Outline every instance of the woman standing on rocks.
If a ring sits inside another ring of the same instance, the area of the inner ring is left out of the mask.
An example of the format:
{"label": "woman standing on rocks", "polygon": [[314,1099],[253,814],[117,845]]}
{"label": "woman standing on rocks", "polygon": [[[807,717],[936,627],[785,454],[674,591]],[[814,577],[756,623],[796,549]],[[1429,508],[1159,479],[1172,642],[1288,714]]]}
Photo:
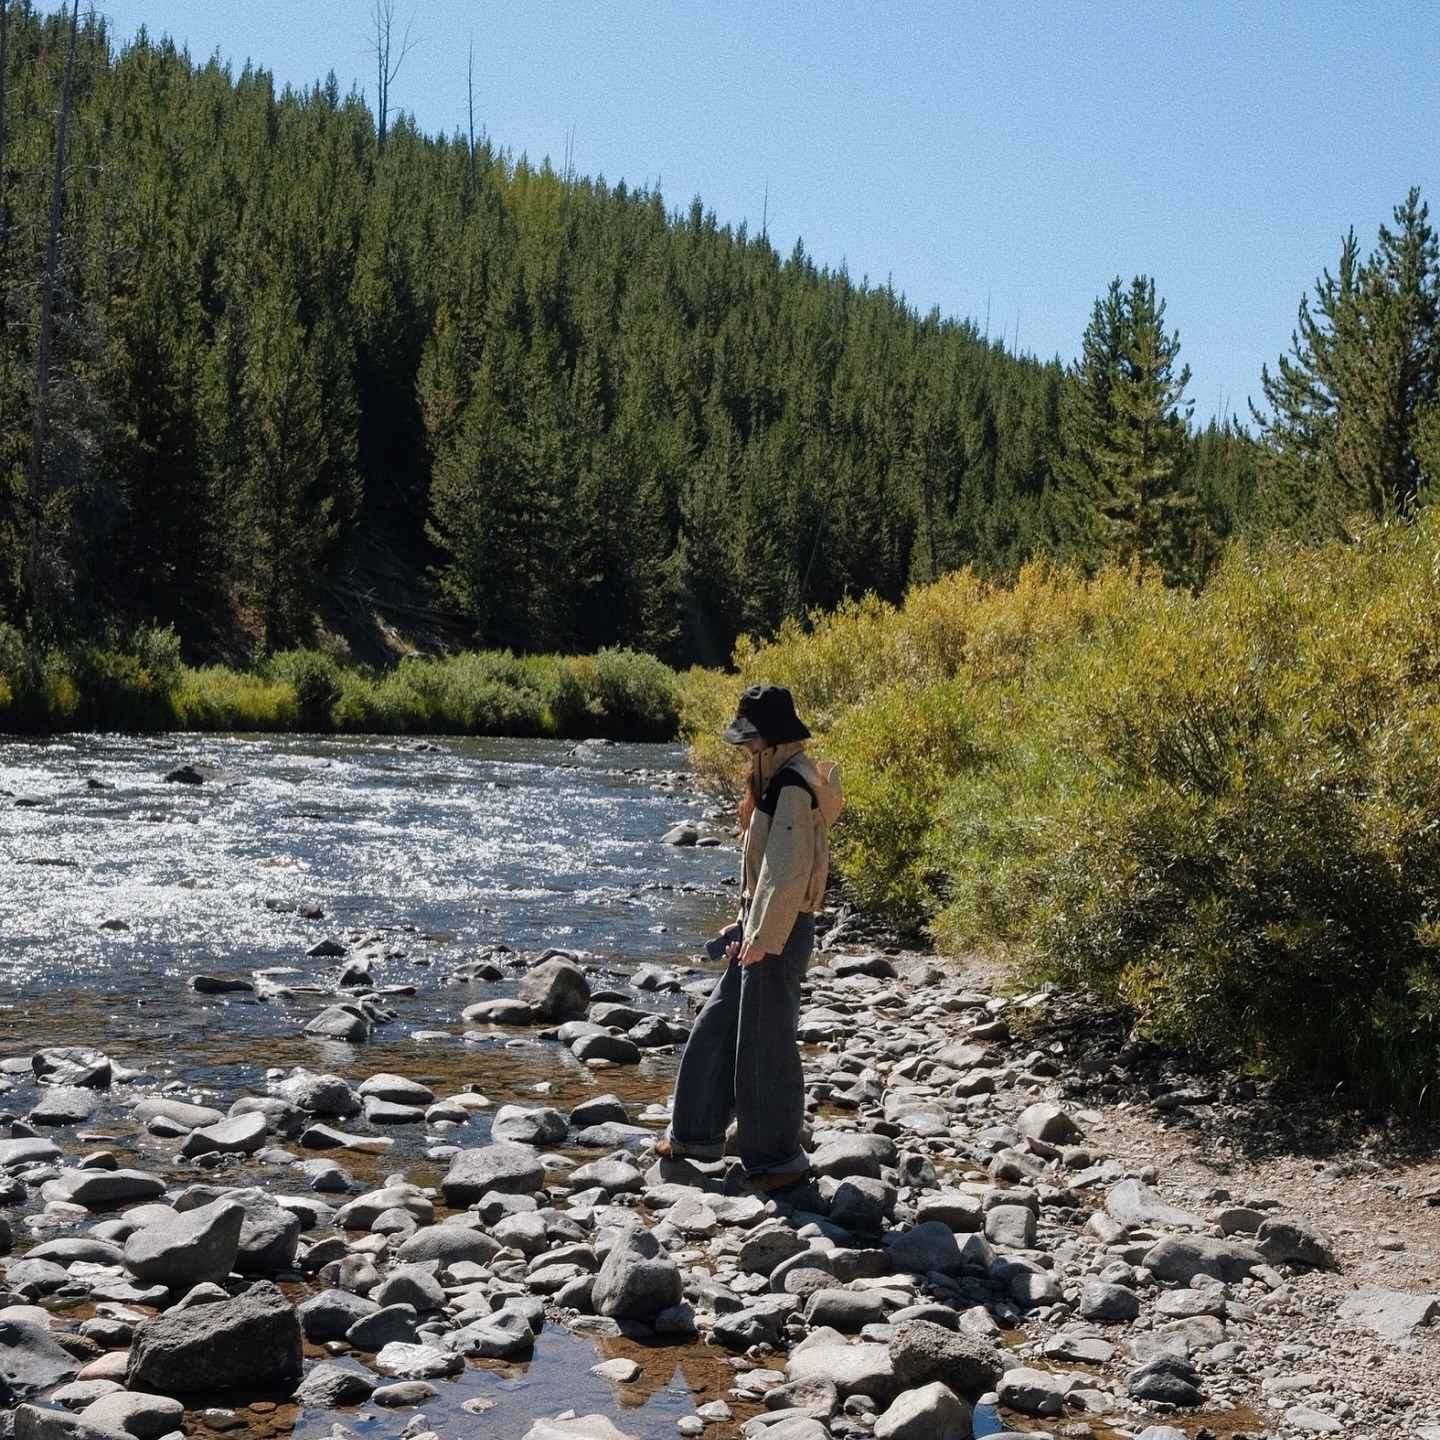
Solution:
{"label": "woman standing on rocks", "polygon": [[797,1183],[808,1173],[808,1160],[800,1144],[805,1112],[804,1078],[796,1041],[802,982],[814,945],[814,913],[824,893],[828,867],[828,831],[843,805],[836,765],[816,763],[803,751],[810,732],[796,714],[790,691],[780,686],[759,685],[745,689],[724,738],[750,753],[749,773],[738,811],[742,834],[740,937],[724,950],[729,964],[698,1017],[681,1059],[670,1129],[656,1147],[662,1157],[715,1161],[724,1158],[727,1126],[735,1118],[743,1187],[768,1192]]}

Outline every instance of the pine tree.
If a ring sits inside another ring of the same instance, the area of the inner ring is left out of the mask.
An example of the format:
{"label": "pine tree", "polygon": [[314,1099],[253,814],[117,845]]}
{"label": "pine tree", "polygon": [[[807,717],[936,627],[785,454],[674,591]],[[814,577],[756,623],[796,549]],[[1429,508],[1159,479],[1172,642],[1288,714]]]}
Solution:
{"label": "pine tree", "polygon": [[1158,566],[1172,583],[1191,579],[1194,549],[1193,496],[1186,475],[1191,407],[1184,399],[1190,369],[1175,370],[1180,346],[1178,332],[1165,333],[1165,301],[1157,299],[1153,279],[1137,275],[1126,288],[1118,275],[1094,306],[1078,362],[1067,375],[1061,393],[1057,468],[1069,508],[1067,548],[1086,560],[1108,559]]}
{"label": "pine tree", "polygon": [[1396,230],[1380,227],[1378,246],[1362,264],[1353,230],[1344,239],[1336,274],[1325,271],[1316,284],[1314,303],[1303,296],[1290,354],[1279,358],[1277,372],[1262,371],[1262,387],[1271,412],[1251,411],[1273,454],[1265,468],[1266,502],[1283,522],[1299,528],[1328,528],[1358,511],[1376,520],[1411,514],[1440,468],[1440,248],[1417,189],[1394,212]]}

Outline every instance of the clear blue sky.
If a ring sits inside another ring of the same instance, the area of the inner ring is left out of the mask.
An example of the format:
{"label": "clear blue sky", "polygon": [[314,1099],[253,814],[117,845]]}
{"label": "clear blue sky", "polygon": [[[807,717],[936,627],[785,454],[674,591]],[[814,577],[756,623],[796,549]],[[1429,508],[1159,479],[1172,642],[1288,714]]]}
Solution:
{"label": "clear blue sky", "polygon": [[[1260,397],[1260,368],[1288,346],[1300,297],[1338,256],[1342,235],[1353,224],[1365,250],[1412,184],[1440,211],[1440,5],[1433,0],[1289,0],[954,3],[815,0],[396,0],[397,33],[411,17],[414,46],[394,83],[391,100],[429,132],[464,130],[468,47],[473,36],[477,125],[512,155],[562,164],[570,134],[578,172],[660,189],[672,210],[700,196],[721,222],[759,227],[768,189],[768,235],[784,254],[800,238],[815,261],[896,288],[917,308],[972,319],[1026,353],[1073,359],[1095,297],[1114,275],[1153,275],[1192,372],[1197,421]],[[248,59],[301,88],[330,73],[374,99],[372,0],[111,0],[100,8],[123,43],[143,24],[203,58],[217,52],[238,70]]]}

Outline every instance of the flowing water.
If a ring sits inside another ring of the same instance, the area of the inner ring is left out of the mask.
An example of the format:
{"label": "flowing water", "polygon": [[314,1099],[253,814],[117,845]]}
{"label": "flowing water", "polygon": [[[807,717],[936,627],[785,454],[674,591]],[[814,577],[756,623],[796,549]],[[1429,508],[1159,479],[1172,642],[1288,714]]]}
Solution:
{"label": "flowing water", "polygon": [[[524,1099],[566,1107],[609,1089],[635,1107],[662,1100],[673,1084],[674,1055],[647,1056],[640,1066],[596,1072],[530,1031],[495,1031],[466,1039],[463,1006],[514,991],[513,981],[457,983],[451,974],[495,945],[528,954],[563,947],[600,971],[591,986],[622,985],[639,964],[697,964],[701,945],[734,911],[735,847],[690,782],[679,747],[455,739],[425,742],[307,737],[165,737],[78,737],[0,744],[0,1058],[55,1044],[91,1044],[183,1095],[218,1102],[265,1090],[267,1068],[302,1064],[359,1080],[379,1070],[406,1074],[443,1093],[471,1085],[499,1104]],[[735,1373],[712,1351],[588,1340],[548,1326],[527,1365],[472,1364],[425,1412],[443,1435],[476,1431],[520,1437],[536,1415],[602,1410],[633,1435],[673,1436],[675,1419],[724,1394]],[[303,1024],[333,1000],[337,960],[306,958],[308,948],[331,935],[374,956],[373,981],[396,1016],[363,1045],[306,1038]],[[402,1169],[416,1182],[435,1184],[447,1163],[426,1154],[438,1137],[398,1126],[385,1156],[341,1155],[348,1169],[365,1182]],[[276,1001],[194,992],[195,974],[251,980],[259,971],[284,990]],[[640,1380],[615,1389],[588,1371],[598,1359],[624,1352],[642,1363]],[[98,1113],[84,1136],[107,1134],[143,1149],[147,1140],[119,1111]],[[406,1416],[366,1410],[341,1417],[356,1434],[396,1434]],[[717,847],[674,848],[658,837],[685,819],[723,840]],[[165,774],[190,761],[227,772],[202,786],[165,782]],[[275,1415],[303,1435],[329,1433],[334,1414]],[[443,1139],[474,1146],[489,1138],[484,1115]],[[684,997],[645,995],[646,1006],[684,1013]],[[324,918],[304,920],[296,906],[317,903]],[[482,1421],[459,1406],[493,1401]],[[55,1138],[72,1151],[80,1137],[60,1130]]]}

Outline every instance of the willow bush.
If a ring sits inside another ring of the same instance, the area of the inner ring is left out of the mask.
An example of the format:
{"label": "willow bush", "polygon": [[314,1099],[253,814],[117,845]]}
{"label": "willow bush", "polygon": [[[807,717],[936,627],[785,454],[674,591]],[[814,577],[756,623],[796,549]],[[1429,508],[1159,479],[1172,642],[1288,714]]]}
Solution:
{"label": "willow bush", "polygon": [[[1030,967],[1126,1003],[1151,1035],[1216,1056],[1241,1056],[1264,1070],[1345,1084],[1358,1099],[1408,1110],[1435,1109],[1440,1045],[1440,516],[1375,528],[1350,544],[1232,551],[1200,596],[1169,590],[1138,572],[1114,569],[1094,577],[1031,565],[1007,588],[958,574],[913,594],[902,609],[867,602],[738,652],[739,685],[767,679],[792,686],[802,714],[824,730],[818,749],[841,761],[849,806],[834,836],[837,864],[858,894],[904,928],[926,928],[946,947],[1001,943]],[[691,718],[713,731],[734,699],[734,683]],[[712,770],[725,761],[712,739],[696,754]]]}

